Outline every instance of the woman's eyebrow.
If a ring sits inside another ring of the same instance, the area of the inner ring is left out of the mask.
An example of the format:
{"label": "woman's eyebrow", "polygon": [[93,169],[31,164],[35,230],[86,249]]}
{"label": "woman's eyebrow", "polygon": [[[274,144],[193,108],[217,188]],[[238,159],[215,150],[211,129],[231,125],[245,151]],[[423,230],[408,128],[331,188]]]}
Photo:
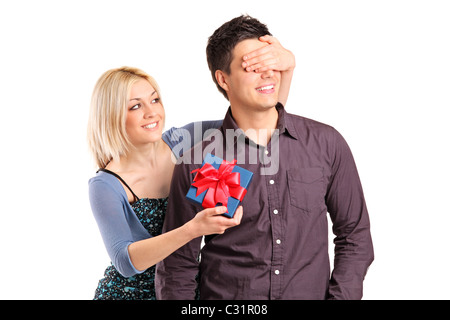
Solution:
{"label": "woman's eyebrow", "polygon": [[[129,101],[135,100],[139,101],[143,99],[138,97],[137,97],[135,98],[131,98]],[[153,96],[156,92],[155,90],[150,96]]]}

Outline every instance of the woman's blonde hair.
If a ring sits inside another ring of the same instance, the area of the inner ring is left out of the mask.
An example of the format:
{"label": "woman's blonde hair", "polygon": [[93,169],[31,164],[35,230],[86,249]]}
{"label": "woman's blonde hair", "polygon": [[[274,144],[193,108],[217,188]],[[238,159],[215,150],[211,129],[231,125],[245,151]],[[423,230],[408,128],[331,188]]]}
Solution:
{"label": "woman's blonde hair", "polygon": [[138,81],[143,79],[148,81],[156,91],[161,99],[159,87],[154,79],[149,75],[140,69],[129,67],[120,67],[122,68],[112,69],[104,73],[99,79],[96,84],[92,95],[88,125],[88,135],[87,133],[89,147],[99,168],[104,168],[113,159],[119,160],[120,156],[126,155],[132,146],[126,132],[126,125],[127,107],[130,96],[131,87]]}

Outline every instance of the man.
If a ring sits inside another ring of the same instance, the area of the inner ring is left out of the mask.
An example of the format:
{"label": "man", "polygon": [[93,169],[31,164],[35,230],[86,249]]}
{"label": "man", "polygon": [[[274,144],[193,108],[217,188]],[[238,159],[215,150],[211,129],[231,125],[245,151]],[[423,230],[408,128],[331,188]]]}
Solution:
{"label": "man", "polygon": [[[373,260],[373,251],[368,215],[360,182],[350,149],[340,134],[330,126],[298,116],[287,113],[278,101],[280,71],[266,70],[259,72],[246,72],[243,54],[267,45],[257,39],[269,33],[265,25],[248,16],[241,16],[224,24],[210,37],[207,48],[208,65],[218,88],[230,102],[230,107],[225,117],[219,134],[205,140],[189,154],[193,161],[195,153],[210,150],[219,156],[238,159],[238,166],[253,172],[253,179],[242,202],[244,213],[240,226],[227,230],[224,234],[207,237],[200,254],[201,238],[195,239],[157,265],[156,286],[158,299],[194,299],[197,283],[195,277],[199,274],[200,299],[361,299],[362,285],[367,269]],[[201,163],[185,162],[193,164],[180,164],[175,168],[163,232],[178,227],[193,217],[199,208],[184,199],[193,179],[191,171],[200,167]],[[330,215],[336,237],[334,267],[331,277],[328,253],[328,241],[327,210]]]}

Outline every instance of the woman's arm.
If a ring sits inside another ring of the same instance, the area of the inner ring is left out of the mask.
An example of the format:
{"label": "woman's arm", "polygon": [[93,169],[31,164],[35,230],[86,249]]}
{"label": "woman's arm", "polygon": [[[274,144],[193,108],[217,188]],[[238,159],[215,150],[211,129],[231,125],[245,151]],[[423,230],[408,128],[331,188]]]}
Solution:
{"label": "woman's arm", "polygon": [[97,177],[95,177],[89,180],[89,198],[93,215],[94,215],[106,249],[111,261],[119,273],[125,277],[129,277],[141,272],[132,265],[127,248],[134,240],[132,231],[128,222],[123,206],[124,206],[125,196],[121,199],[120,193],[109,183]]}
{"label": "woman's arm", "polygon": [[204,210],[199,212],[189,221],[180,227],[171,231],[158,236],[134,242],[132,231],[125,214],[122,201],[121,196],[110,184],[96,177],[89,181],[89,196],[92,210],[109,256],[116,269],[125,277],[129,277],[141,272],[154,265],[191,240],[203,235],[223,233],[227,228],[239,225],[242,215],[242,208],[238,209],[233,219],[220,215],[226,211],[226,207],[218,207]]}
{"label": "woman's arm", "polygon": [[218,129],[222,124],[223,120],[216,120],[214,121],[203,121],[193,122],[186,125],[180,128],[173,127],[163,133],[162,138],[165,143],[169,146],[172,151],[173,155],[178,159],[182,156],[183,153],[190,149],[196,144],[200,142],[215,130],[211,129]]}
{"label": "woman's arm", "polygon": [[128,251],[132,262],[135,268],[139,270],[144,270],[154,265],[190,241],[203,235],[216,234],[222,234],[226,229],[240,224],[243,211],[240,206],[232,219],[222,216],[222,214],[226,212],[227,208],[222,206],[222,207],[209,208],[199,212],[194,218],[180,227],[155,237],[135,242],[128,246]]}
{"label": "woman's arm", "polygon": [[286,104],[288,97],[295,64],[295,57],[293,53],[281,46],[280,42],[272,36],[267,35],[259,38],[260,41],[268,43],[269,45],[246,54],[243,58],[242,67],[249,72],[263,72],[269,70],[276,70],[281,72],[281,80],[279,92],[279,101],[284,105]]}

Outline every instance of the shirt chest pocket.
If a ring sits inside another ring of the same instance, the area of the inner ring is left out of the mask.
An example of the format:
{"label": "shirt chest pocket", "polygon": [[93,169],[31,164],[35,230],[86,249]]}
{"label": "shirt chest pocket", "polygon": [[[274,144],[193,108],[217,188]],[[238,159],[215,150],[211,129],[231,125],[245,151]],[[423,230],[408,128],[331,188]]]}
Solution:
{"label": "shirt chest pocket", "polygon": [[308,212],[312,211],[324,205],[325,189],[323,169],[318,167],[312,168],[296,168],[287,170],[289,195],[291,205]]}

